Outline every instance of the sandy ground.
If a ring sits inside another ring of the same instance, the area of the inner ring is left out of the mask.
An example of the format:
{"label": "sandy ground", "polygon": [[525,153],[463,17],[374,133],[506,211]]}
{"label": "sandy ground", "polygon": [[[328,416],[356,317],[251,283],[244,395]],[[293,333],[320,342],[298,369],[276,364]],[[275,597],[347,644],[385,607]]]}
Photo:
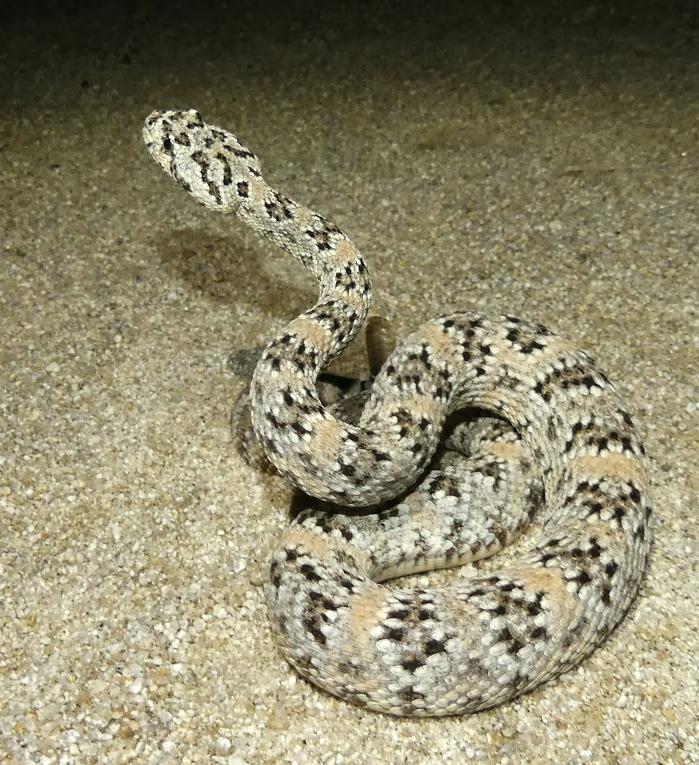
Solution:
{"label": "sandy ground", "polygon": [[[306,6],[190,10],[189,28],[180,19],[189,6],[170,3],[88,16],[75,6],[5,19],[0,44],[0,408],[0,762],[15,763],[464,763],[699,763],[697,720],[697,376],[699,19],[689,4],[590,3],[562,15],[553,3],[489,10],[489,4],[462,4],[440,11],[384,3],[331,15]],[[387,719],[332,699],[296,677],[275,651],[261,595],[268,557],[284,525],[291,492],[281,479],[256,474],[237,455],[228,427],[229,408],[243,385],[236,354],[259,345],[315,298],[312,281],[299,267],[235,222],[200,209],[161,174],[141,146],[141,121],[152,108],[190,107],[236,132],[261,155],[270,182],[340,223],[356,240],[374,271],[377,309],[407,331],[433,315],[462,306],[504,311],[546,323],[589,349],[623,390],[648,439],[657,512],[655,550],[641,596],[622,626],[581,668],[510,705],[468,718],[418,722]]]}

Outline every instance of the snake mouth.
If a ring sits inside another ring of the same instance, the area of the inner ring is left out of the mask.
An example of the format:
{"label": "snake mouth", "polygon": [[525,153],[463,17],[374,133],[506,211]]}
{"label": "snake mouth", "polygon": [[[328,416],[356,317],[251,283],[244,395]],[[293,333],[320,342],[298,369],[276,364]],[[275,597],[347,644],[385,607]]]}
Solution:
{"label": "snake mouth", "polygon": [[145,120],[143,125],[142,132],[144,142],[150,150],[156,142],[155,137],[155,133],[159,124],[162,124],[162,117],[163,113],[160,111],[152,111]]}
{"label": "snake mouth", "polygon": [[172,147],[172,142],[169,137],[168,132],[170,126],[165,113],[161,111],[153,111],[148,116],[143,123],[142,134],[142,138],[146,148],[149,153],[156,162],[166,173],[173,175],[172,167],[173,163],[173,152],[167,149]]}

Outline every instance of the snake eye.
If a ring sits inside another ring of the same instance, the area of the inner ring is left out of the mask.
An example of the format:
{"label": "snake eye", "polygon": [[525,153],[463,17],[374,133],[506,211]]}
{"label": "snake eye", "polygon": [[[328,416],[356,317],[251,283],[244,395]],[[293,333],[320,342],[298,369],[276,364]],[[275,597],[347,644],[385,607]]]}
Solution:
{"label": "snake eye", "polygon": [[171,152],[173,149],[173,143],[170,137],[168,135],[163,141],[163,145],[164,149],[168,152]]}

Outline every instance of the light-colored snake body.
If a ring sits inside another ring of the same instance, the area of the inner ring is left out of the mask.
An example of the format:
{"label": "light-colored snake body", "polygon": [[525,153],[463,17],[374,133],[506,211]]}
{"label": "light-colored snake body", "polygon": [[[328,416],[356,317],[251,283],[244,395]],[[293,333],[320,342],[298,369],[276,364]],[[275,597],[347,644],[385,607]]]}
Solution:
{"label": "light-colored snake body", "polygon": [[[380,367],[358,421],[343,419],[320,399],[316,384],[321,371],[344,350],[366,320],[371,292],[369,272],[358,250],[338,227],[267,186],[258,159],[229,132],[205,124],[196,111],[169,111],[150,114],[143,135],[154,160],[201,204],[222,212],[234,212],[257,232],[297,258],[319,281],[318,303],[292,321],[264,350],[251,383],[252,420],[257,437],[273,465],[306,493],[339,506],[304,509],[286,530],[271,565],[268,599],[273,628],[284,655],[304,676],[336,695],[390,714],[427,716],[474,712],[509,700],[581,662],[621,620],[638,590],[648,555],[650,509],[643,447],[617,391],[587,355],[545,328],[510,317],[461,312],[430,321],[397,346]],[[454,565],[490,555],[512,539],[537,511],[543,518],[543,532],[534,549],[511,566],[449,586],[427,589],[386,587],[378,582],[403,574]],[[497,420],[452,421],[473,406],[509,421],[511,428]],[[437,450],[446,427],[446,449]]]}

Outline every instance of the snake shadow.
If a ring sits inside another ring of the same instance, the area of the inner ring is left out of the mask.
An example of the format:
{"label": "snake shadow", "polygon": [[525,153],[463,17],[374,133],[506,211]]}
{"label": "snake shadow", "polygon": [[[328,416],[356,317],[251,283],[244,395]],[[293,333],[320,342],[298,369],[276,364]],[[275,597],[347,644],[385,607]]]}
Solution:
{"label": "snake shadow", "polygon": [[[249,314],[249,324],[239,326],[238,336],[241,341],[230,348],[228,368],[242,379],[249,379],[261,351],[281,324],[297,316],[316,302],[318,295],[315,283],[309,275],[307,288],[286,278],[286,267],[303,272],[290,256],[258,244],[248,244],[242,235],[217,236],[197,229],[185,227],[172,230],[153,240],[152,244],[166,272],[173,275],[193,293],[197,293],[213,303],[230,306],[232,314]],[[348,369],[355,369],[363,365],[363,339],[346,351],[341,362],[337,364],[346,375]]]}
{"label": "snake shadow", "polygon": [[211,301],[237,307],[246,307],[269,316],[271,327],[283,315],[290,319],[312,305],[317,297],[313,286],[304,289],[277,278],[265,270],[266,263],[271,269],[275,267],[274,258],[289,257],[266,252],[264,247],[254,247],[246,244],[242,237],[231,236],[221,237],[199,230],[186,227],[173,230],[153,241],[153,245],[166,271],[174,275],[192,291]]}
{"label": "snake shadow", "polygon": [[[307,289],[289,283],[284,277],[283,265],[278,265],[274,258],[287,258],[293,262],[287,255],[266,251],[264,246],[252,246],[244,241],[244,236],[217,236],[197,229],[182,227],[153,238],[152,243],[168,280],[181,283],[188,292],[219,306],[230,307],[233,328],[235,316],[235,328],[229,341],[221,340],[222,345],[228,342],[226,367],[242,384],[238,396],[244,396],[261,352],[277,327],[286,320],[290,320],[315,303],[317,295],[314,285],[310,283]],[[241,433],[236,430],[235,421],[237,402],[233,401],[229,412],[231,440],[236,450],[247,461],[241,450]]]}

